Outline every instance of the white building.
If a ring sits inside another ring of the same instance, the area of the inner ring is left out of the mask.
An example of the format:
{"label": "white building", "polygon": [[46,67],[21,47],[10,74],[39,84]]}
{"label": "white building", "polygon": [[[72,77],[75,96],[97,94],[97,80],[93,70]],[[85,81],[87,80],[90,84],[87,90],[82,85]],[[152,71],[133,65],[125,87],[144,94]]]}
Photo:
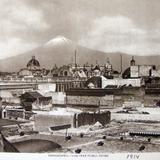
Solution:
{"label": "white building", "polygon": [[127,86],[140,87],[142,84],[142,79],[141,78],[131,79],[124,79],[120,78],[112,79],[104,79],[103,77],[102,82],[102,88],[104,88],[110,85],[113,86],[125,86],[123,85]]}
{"label": "white building", "polygon": [[147,77],[151,76],[151,74],[153,70],[154,65],[137,65],[133,66],[130,66],[130,77],[133,78],[143,77]]}

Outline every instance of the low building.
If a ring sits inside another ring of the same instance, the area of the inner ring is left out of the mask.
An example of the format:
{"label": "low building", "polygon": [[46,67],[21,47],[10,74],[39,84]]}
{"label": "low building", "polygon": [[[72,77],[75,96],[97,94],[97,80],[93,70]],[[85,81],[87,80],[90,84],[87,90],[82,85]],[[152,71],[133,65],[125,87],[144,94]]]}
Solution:
{"label": "low building", "polygon": [[145,77],[149,77],[153,74],[151,74],[153,69],[154,69],[154,65],[134,65],[136,66],[131,66],[130,70],[131,72],[131,78]]}
{"label": "low building", "polygon": [[44,68],[41,68],[39,61],[34,57],[36,56],[32,56],[31,61],[30,59],[26,66],[26,68],[22,68],[18,73],[18,76],[21,77],[33,77],[31,78],[36,77],[40,77],[47,76],[50,72],[51,71]]}
{"label": "low building", "polygon": [[136,65],[134,58],[133,56],[132,59],[130,62],[130,67],[129,67],[123,72],[122,77],[125,79],[130,78],[134,79],[135,78],[144,78],[144,79],[148,77],[160,76],[159,75],[159,74],[156,70],[156,66],[154,65]]}
{"label": "low building", "polygon": [[154,78],[160,78],[160,66],[158,66],[153,70],[152,71],[151,76]]}
{"label": "low building", "polygon": [[114,79],[103,79],[102,82],[102,88],[104,88],[110,85],[115,86],[127,86],[140,87],[143,83],[142,79],[140,78],[130,79],[132,78],[128,79],[116,78]]}
{"label": "low building", "polygon": [[18,72],[18,75],[21,77],[25,77],[28,76],[26,77],[31,76],[33,75],[32,72],[33,71],[31,71],[26,68],[24,68],[22,69]]}
{"label": "low building", "polygon": [[[85,110],[96,111],[100,109],[100,107],[103,108],[112,108],[113,106],[114,95],[114,91],[111,89],[72,89],[66,92],[66,104],[75,108],[79,108]],[[119,89],[115,89],[115,91],[117,90]]]}
{"label": "low building", "polygon": [[17,94],[14,94],[14,92],[9,90],[0,90],[0,95],[2,99],[3,104],[4,103],[11,104],[19,104],[20,103],[20,99]]}
{"label": "low building", "polygon": [[107,77],[101,76],[94,76],[90,78],[89,78],[86,83],[86,86],[89,88],[102,88],[102,89],[107,87],[110,86],[118,86],[116,87],[123,86],[128,86],[139,87],[143,84],[143,80],[141,78],[127,79],[118,78],[110,79],[105,78]]}
{"label": "low building", "polygon": [[50,110],[52,107],[52,97],[46,97],[42,95],[38,92],[34,91],[36,92],[27,92],[21,95],[20,97],[22,106],[26,109],[24,110]]}

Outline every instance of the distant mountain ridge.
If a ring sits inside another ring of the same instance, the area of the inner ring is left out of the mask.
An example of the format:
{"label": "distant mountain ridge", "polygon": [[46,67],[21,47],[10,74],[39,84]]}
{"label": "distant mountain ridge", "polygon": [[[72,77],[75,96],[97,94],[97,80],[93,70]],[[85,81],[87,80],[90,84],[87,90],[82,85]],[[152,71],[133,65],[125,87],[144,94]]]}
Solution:
{"label": "distant mountain ridge", "polygon": [[[112,64],[114,69],[120,71],[121,62],[120,57],[121,54],[122,56],[123,70],[124,70],[128,67],[132,56],[127,54],[118,52],[114,53],[107,53],[95,50],[94,50],[78,45],[74,42],[73,41],[62,36],[57,36],[39,47],[31,51],[18,55],[4,59],[0,59],[0,71],[11,72],[15,71],[19,71],[22,68],[26,68],[28,61],[32,58],[30,57],[35,56],[38,61],[39,61],[42,68],[52,69],[55,64],[59,66],[72,63],[74,59],[75,51],[76,49],[77,53],[77,63],[82,65],[88,62],[90,64],[96,64],[96,60],[101,66],[105,64],[108,57]],[[160,65],[160,56],[135,56],[136,64],[151,64]]]}

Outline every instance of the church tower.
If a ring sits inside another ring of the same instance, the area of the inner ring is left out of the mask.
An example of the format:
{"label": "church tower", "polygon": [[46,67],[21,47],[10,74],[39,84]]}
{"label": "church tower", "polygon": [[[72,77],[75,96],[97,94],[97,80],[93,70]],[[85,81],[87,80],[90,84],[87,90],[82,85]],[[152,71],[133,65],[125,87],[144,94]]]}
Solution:
{"label": "church tower", "polygon": [[134,56],[132,56],[132,60],[130,62],[130,66],[135,66],[135,63]]}

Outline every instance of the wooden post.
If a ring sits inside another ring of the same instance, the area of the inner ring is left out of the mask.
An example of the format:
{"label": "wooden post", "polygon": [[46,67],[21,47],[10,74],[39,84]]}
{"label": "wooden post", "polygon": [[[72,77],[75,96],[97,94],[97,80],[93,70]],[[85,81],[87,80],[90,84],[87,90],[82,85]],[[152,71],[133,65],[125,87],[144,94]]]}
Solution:
{"label": "wooden post", "polygon": [[25,109],[23,109],[23,119],[25,119]]}
{"label": "wooden post", "polygon": [[100,112],[100,98],[99,100],[99,114]]}
{"label": "wooden post", "polygon": [[66,136],[67,138],[68,132],[67,134],[68,129],[66,128],[65,138]]}

